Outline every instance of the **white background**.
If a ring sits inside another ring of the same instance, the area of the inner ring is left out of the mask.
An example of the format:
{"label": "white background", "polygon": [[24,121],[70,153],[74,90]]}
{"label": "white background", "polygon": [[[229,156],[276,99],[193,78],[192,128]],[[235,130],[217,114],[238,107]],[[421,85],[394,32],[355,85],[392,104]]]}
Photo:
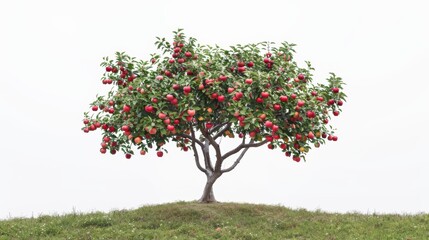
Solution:
{"label": "white background", "polygon": [[81,131],[83,114],[97,93],[106,92],[106,87],[99,82],[104,69],[98,66],[104,56],[113,56],[115,51],[124,51],[140,59],[147,59],[154,50],[155,36],[171,38],[173,29],[184,28],[187,35],[196,37],[203,44],[218,44],[225,47],[238,43],[266,41],[280,42],[284,40],[298,44],[296,58],[300,63],[309,59],[316,69],[316,78],[325,79],[331,71],[342,77],[347,84],[345,91],[349,97],[342,114],[333,123],[338,129],[339,142],[325,145],[309,154],[307,162],[295,163],[278,151],[271,151],[264,147],[250,150],[245,158],[234,171],[221,177],[214,187],[217,200],[224,201],[278,204],[294,208],[319,209],[332,212],[395,213],[410,213],[429,212],[429,158],[427,154],[429,103],[428,87],[429,45],[427,3],[423,1],[403,1],[134,1],[5,1],[0,8],[0,127],[0,218],[71,212],[75,210],[85,212],[135,208],[147,204],[156,204],[181,200],[190,201],[200,198],[206,177],[196,169],[192,154],[173,150],[162,158],[157,158],[154,153],[126,160],[122,154],[111,156],[99,154],[100,132],[85,134]]}

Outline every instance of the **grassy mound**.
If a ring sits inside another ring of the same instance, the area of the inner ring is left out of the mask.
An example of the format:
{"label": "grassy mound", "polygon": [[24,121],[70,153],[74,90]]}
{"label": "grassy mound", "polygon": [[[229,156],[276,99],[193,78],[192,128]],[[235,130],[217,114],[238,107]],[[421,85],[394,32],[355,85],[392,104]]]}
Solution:
{"label": "grassy mound", "polygon": [[143,207],[135,210],[125,211],[115,211],[108,213],[70,214],[62,216],[43,216],[36,218],[0,221],[0,240],[19,239],[331,239],[425,239],[429,239],[429,215],[416,215],[410,216],[396,215],[333,214],[321,212],[312,212],[304,210],[292,210],[284,207],[276,206],[231,203],[201,204],[193,202],[181,202],[175,203]]}

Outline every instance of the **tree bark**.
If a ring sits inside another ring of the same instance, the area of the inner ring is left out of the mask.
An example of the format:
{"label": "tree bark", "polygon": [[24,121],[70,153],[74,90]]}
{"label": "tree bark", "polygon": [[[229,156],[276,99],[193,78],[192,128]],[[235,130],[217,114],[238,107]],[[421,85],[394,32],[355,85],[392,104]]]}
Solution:
{"label": "tree bark", "polygon": [[219,176],[220,178],[220,174],[211,173],[213,174],[208,174],[207,179],[206,185],[205,185],[203,193],[200,199],[199,200],[200,203],[213,203],[217,202],[214,195],[213,190],[213,185],[217,179]]}

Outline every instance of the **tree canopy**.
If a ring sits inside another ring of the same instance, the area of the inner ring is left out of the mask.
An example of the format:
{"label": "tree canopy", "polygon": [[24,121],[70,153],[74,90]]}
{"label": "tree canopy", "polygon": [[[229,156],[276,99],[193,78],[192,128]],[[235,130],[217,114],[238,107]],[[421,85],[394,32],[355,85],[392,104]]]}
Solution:
{"label": "tree canopy", "polygon": [[[232,170],[240,161],[247,149],[267,144],[268,148],[282,151],[298,163],[312,147],[318,147],[327,140],[337,141],[334,130],[328,123],[332,116],[338,116],[346,96],[342,90],[344,84],[341,78],[330,72],[325,84],[313,83],[313,74],[314,69],[307,60],[305,67],[299,67],[294,58],[294,44],[283,42],[279,45],[269,42],[242,45],[238,44],[225,49],[220,47],[199,44],[195,38],[187,38],[181,29],[174,32],[174,39],[171,43],[164,38],[157,38],[156,45],[160,52],[153,54],[146,60],[139,60],[122,52],[117,52],[114,58],[105,57],[100,65],[106,69],[101,79],[102,83],[112,87],[106,96],[98,96],[91,106],[93,112],[85,113],[83,131],[88,132],[101,128],[102,134],[101,153],[109,152],[113,154],[120,150],[129,158],[138,150],[142,155],[154,150],[160,158],[167,151],[165,143],[172,141],[176,142],[176,146],[185,151],[193,149],[197,167],[206,174],[216,172],[220,174]],[[223,154],[217,141],[220,137],[241,138],[236,148]],[[222,168],[222,164],[225,159],[239,153],[237,159],[231,166]],[[210,159],[210,148],[215,154],[214,160]]]}

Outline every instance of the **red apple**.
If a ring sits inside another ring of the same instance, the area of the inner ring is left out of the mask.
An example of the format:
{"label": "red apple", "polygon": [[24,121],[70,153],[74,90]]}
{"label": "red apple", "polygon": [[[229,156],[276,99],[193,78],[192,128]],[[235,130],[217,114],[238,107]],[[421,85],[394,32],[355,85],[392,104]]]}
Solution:
{"label": "red apple", "polygon": [[189,58],[192,57],[192,53],[190,52],[185,52],[185,56]]}
{"label": "red apple", "polygon": [[163,152],[162,151],[158,151],[157,154],[158,157],[163,157]]}
{"label": "red apple", "polygon": [[263,124],[268,128],[272,128],[273,124],[271,121],[267,121]]}
{"label": "red apple", "polygon": [[96,106],[92,106],[92,110],[95,111],[99,110],[98,109],[98,106],[94,105]]}
{"label": "red apple", "polygon": [[153,107],[151,105],[147,105],[146,107],[145,105],[145,111],[150,113],[151,112],[153,111]]}
{"label": "red apple", "polygon": [[299,100],[298,101],[297,106],[299,107],[303,107],[305,105],[305,101]]}
{"label": "red apple", "polygon": [[123,111],[126,112],[130,112],[131,108],[129,105],[124,105],[123,107]]}
{"label": "red apple", "polygon": [[277,111],[281,110],[281,105],[279,104],[274,104],[273,107],[274,110]]}
{"label": "red apple", "polygon": [[169,93],[166,97],[166,98],[168,101],[172,101],[174,98],[174,96],[170,94]]}
{"label": "red apple", "polygon": [[247,63],[247,67],[251,68],[252,67],[254,66],[254,63],[251,61]]}
{"label": "red apple", "polygon": [[173,131],[175,130],[175,127],[172,125],[167,125],[167,130],[172,132]]}
{"label": "red apple", "polygon": [[217,97],[218,102],[224,102],[225,98],[223,95],[221,95]]}
{"label": "red apple", "polygon": [[195,115],[195,110],[191,109],[187,110],[187,112],[188,116],[192,116],[191,117]]}
{"label": "red apple", "polygon": [[130,127],[127,125],[123,125],[121,128],[121,130],[125,132],[129,132],[130,131]]}
{"label": "red apple", "polygon": [[132,82],[136,77],[137,79],[137,75],[133,74],[130,74],[132,75],[128,77],[128,81]]}
{"label": "red apple", "polygon": [[250,85],[251,83],[252,85],[253,80],[251,79],[247,79],[246,78],[245,83]]}
{"label": "red apple", "polygon": [[150,129],[149,134],[154,135],[156,134],[157,130],[157,129],[153,127],[153,128]]}
{"label": "red apple", "polygon": [[333,111],[333,115],[336,116],[338,116],[340,112],[338,110],[334,110],[336,111]]}
{"label": "red apple", "polygon": [[237,64],[238,67],[244,67],[245,65],[245,63],[241,61],[240,60]]}
{"label": "red apple", "polygon": [[293,156],[293,161],[300,162],[300,157],[298,156]]}
{"label": "red apple", "polygon": [[281,102],[287,102],[288,101],[288,97],[283,95],[281,96],[279,97],[281,98],[279,98]]}
{"label": "red apple", "polygon": [[125,154],[125,157],[128,159],[130,159],[132,155],[130,153],[126,153],[128,154]]}
{"label": "red apple", "polygon": [[180,85],[178,84],[174,84],[173,83],[172,88],[176,91],[180,89]]}
{"label": "red apple", "polygon": [[158,117],[161,119],[165,119],[166,118],[166,114],[165,114],[161,112],[161,113],[158,114]]}
{"label": "red apple", "polygon": [[314,139],[314,135],[313,132],[309,132],[307,136],[309,139]]}
{"label": "red apple", "polygon": [[314,118],[316,116],[315,112],[314,112],[310,110],[308,110],[306,114],[308,118]]}
{"label": "red apple", "polygon": [[338,93],[339,92],[339,88],[335,87],[331,89],[333,93]]}
{"label": "red apple", "polygon": [[[272,132],[274,133],[278,131],[279,130],[279,126],[277,125],[273,125],[272,128]],[[277,134],[276,136],[278,136]]]}
{"label": "red apple", "polygon": [[269,97],[269,93],[267,92],[262,92],[261,95],[262,98],[268,98]]}
{"label": "red apple", "polygon": [[301,73],[299,74],[298,75],[298,79],[302,81],[303,80],[305,79],[305,75]]}
{"label": "red apple", "polygon": [[255,138],[256,134],[256,132],[255,131],[251,131],[250,133],[249,131],[249,135],[251,138]]}
{"label": "red apple", "polygon": [[190,86],[187,86],[183,87],[183,90],[185,94],[192,92],[191,91],[191,87]]}
{"label": "red apple", "polygon": [[223,75],[222,74],[219,78],[220,81],[226,81],[227,79],[227,77]]}

